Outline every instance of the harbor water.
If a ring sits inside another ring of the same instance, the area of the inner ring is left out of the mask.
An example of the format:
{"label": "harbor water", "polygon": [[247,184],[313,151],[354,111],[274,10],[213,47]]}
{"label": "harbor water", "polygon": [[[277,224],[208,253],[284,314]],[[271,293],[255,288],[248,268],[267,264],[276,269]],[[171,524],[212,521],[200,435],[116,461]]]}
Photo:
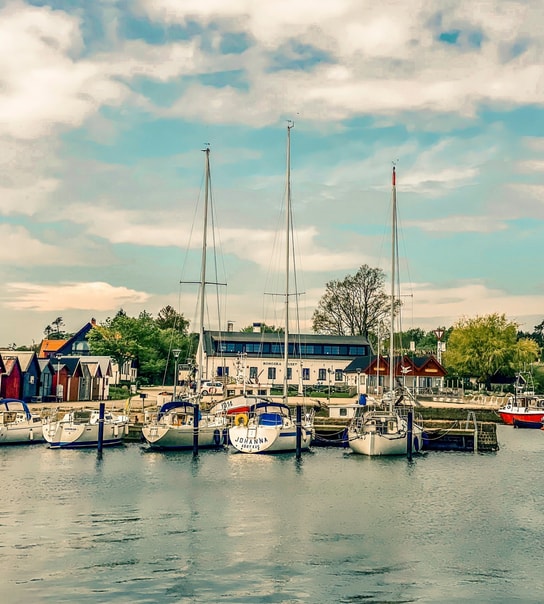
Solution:
{"label": "harbor water", "polygon": [[294,454],[246,455],[231,451],[203,451],[194,459],[191,452],[151,453],[138,443],[104,451],[100,458],[95,450],[52,450],[43,445],[0,448],[1,487],[0,598],[1,603],[251,603],[472,602],[541,602],[544,596],[544,494],[541,471],[544,448],[544,431],[498,426],[499,451],[485,454],[436,452],[415,456],[412,462],[404,458],[366,458],[340,448],[315,448],[297,461]]}

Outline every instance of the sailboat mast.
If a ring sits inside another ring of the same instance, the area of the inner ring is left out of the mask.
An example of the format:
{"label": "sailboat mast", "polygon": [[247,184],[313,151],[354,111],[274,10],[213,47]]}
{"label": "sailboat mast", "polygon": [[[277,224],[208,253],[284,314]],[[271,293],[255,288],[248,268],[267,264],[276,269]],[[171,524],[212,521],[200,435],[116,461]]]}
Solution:
{"label": "sailboat mast", "polygon": [[390,406],[392,408],[395,388],[394,383],[395,378],[394,355],[394,329],[395,307],[395,297],[396,267],[397,263],[396,259],[397,247],[397,219],[396,196],[396,173],[395,166],[393,166],[392,175],[392,238],[391,259],[391,300],[390,323],[390,342],[389,363],[390,374],[389,378],[390,384]]}
{"label": "sailboat mast", "polygon": [[287,130],[286,177],[286,252],[285,257],[286,261],[285,272],[285,321],[284,344],[284,373],[283,394],[286,403],[288,396],[288,363],[289,331],[289,301],[290,279],[290,260],[291,228],[291,187],[290,144],[290,132],[294,125],[293,121],[288,121]]}
{"label": "sailboat mast", "polygon": [[205,298],[207,250],[207,229],[208,217],[209,195],[210,167],[209,158],[211,148],[207,147],[204,149],[205,155],[205,189],[202,246],[201,272],[200,281],[200,301],[199,334],[199,348],[198,369],[197,392],[200,393],[202,381],[203,365],[204,329]]}

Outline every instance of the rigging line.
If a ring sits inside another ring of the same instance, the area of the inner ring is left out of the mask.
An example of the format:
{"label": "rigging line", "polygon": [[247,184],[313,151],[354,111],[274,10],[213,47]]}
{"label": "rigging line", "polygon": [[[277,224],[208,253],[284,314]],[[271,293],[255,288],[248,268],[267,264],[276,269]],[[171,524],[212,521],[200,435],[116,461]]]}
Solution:
{"label": "rigging line", "polygon": [[[194,207],[190,230],[181,264],[180,273],[178,279],[177,310],[178,315],[175,318],[174,327],[170,339],[167,354],[167,359],[163,375],[163,380],[162,385],[165,385],[168,368],[172,354],[174,337],[178,327],[177,323],[183,315],[181,307],[182,293],[183,290],[182,285],[184,282],[182,278],[187,268],[189,255],[194,234],[197,214],[201,199],[204,182],[204,177],[202,175],[199,192],[197,198],[197,202]],[[191,346],[189,345],[186,357],[189,355]],[[178,224],[178,220],[174,220],[174,224]]]}

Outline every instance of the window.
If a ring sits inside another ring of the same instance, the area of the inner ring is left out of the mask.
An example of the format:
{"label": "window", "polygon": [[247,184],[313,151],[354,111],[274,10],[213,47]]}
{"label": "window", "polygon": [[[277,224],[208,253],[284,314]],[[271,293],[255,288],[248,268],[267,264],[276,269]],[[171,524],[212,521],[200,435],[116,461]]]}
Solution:
{"label": "window", "polygon": [[335,372],[335,382],[339,382],[343,381],[343,371],[339,369],[336,369]]}
{"label": "window", "polygon": [[269,367],[268,370],[268,380],[270,381],[274,381],[276,378],[276,368],[274,367]]}
{"label": "window", "polygon": [[256,381],[258,377],[258,369],[259,368],[250,366],[249,371],[249,378]]}
{"label": "window", "polygon": [[326,381],[327,377],[326,372],[327,374],[326,369],[322,368],[321,367],[318,371],[318,381]]}
{"label": "window", "polygon": [[347,409],[345,408],[340,408],[339,411],[339,416],[342,417],[346,417],[347,415]]}
{"label": "window", "polygon": [[350,346],[348,352],[349,356],[367,356],[367,350],[366,346]]}
{"label": "window", "polygon": [[262,347],[260,343],[255,343],[257,344],[246,344],[245,349],[246,353],[261,354],[262,352]]}
{"label": "window", "polygon": [[303,368],[302,371],[302,379],[305,380],[310,380],[310,369],[308,368]]}
{"label": "window", "polygon": [[288,367],[287,370],[287,379],[288,381],[292,380],[292,368]]}

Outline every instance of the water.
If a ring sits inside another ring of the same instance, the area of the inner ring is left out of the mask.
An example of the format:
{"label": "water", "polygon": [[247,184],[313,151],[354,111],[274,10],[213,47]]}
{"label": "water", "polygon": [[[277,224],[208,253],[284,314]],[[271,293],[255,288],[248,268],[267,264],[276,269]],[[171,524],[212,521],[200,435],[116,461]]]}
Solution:
{"label": "water", "polygon": [[195,461],[190,453],[152,453],[135,444],[105,451],[101,460],[95,451],[57,451],[41,445],[0,449],[1,486],[0,601],[4,604],[36,602],[181,603],[205,602],[248,603],[472,602],[541,602],[544,585],[544,497],[540,471],[544,448],[544,432],[499,426],[500,452],[489,454],[430,452],[409,462],[405,459],[369,459],[341,449],[315,449],[297,462],[294,455],[251,456],[229,452],[202,451]]}

